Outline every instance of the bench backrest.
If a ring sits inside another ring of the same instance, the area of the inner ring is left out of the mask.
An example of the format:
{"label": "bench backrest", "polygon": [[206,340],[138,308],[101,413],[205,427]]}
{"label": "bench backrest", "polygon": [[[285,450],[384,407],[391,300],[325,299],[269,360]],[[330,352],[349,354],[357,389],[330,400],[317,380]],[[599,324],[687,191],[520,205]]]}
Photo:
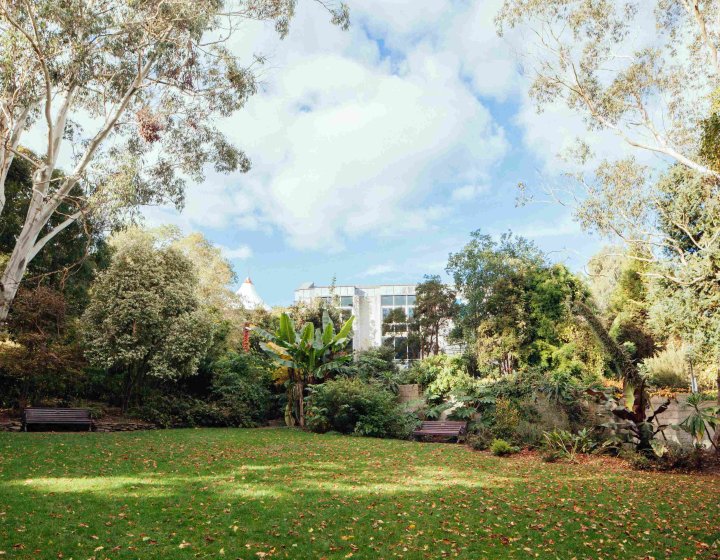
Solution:
{"label": "bench backrest", "polygon": [[91,422],[91,415],[89,409],[69,408],[28,408],[23,411],[23,417],[25,422],[42,423],[86,423]]}
{"label": "bench backrest", "polygon": [[422,421],[422,428],[437,428],[441,427],[464,428],[467,423],[463,421]]}
{"label": "bench backrest", "polygon": [[462,434],[465,430],[468,423],[461,421],[424,421],[416,432],[420,433],[435,434]]}

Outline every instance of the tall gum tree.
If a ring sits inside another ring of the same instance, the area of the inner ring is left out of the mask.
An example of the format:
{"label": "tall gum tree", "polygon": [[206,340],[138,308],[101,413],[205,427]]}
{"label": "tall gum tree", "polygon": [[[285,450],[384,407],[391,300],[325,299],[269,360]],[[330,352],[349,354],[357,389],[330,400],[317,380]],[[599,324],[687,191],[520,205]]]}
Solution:
{"label": "tall gum tree", "polygon": [[[0,277],[0,323],[5,320],[29,262],[61,231],[80,219],[112,224],[122,220],[143,204],[172,203],[182,206],[186,181],[200,181],[208,165],[219,172],[248,171],[251,161],[229,141],[213,123],[241,108],[257,88],[254,69],[262,60],[256,57],[250,64],[226,46],[242,21],[257,20],[272,22],[281,37],[286,35],[298,0],[0,0],[0,220],[5,204],[5,180],[13,158],[24,158],[33,166],[32,195],[24,223]],[[23,135],[35,125],[45,131],[44,152],[36,158],[21,149]],[[346,29],[349,22],[347,7],[314,0],[330,12],[332,22]],[[63,145],[72,148],[72,167],[60,176],[55,172]],[[50,219],[70,203],[71,208],[49,228]]]}
{"label": "tall gum tree", "polygon": [[[584,118],[589,129],[612,131],[628,145],[631,156],[596,161],[586,143],[579,139],[572,154],[575,164],[568,165],[567,181],[559,181],[546,189],[554,200],[573,208],[583,228],[622,239],[631,249],[632,258],[646,262],[660,301],[650,307],[650,315],[661,315],[662,331],[674,330],[715,358],[720,388],[720,350],[717,319],[720,269],[720,216],[717,201],[720,190],[720,102],[720,1],[708,0],[505,0],[496,20],[500,35],[511,29],[523,35],[524,66],[532,80],[530,94],[540,111],[553,103],[564,103]],[[661,156],[651,166],[641,163],[641,153]]]}

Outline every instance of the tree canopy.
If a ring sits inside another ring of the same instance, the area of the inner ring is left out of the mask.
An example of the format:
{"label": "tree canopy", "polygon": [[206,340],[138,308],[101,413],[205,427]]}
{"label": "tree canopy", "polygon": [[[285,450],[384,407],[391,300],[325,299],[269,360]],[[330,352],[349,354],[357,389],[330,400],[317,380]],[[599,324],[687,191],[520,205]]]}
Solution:
{"label": "tree canopy", "polygon": [[[200,181],[209,167],[223,173],[249,170],[250,159],[221,132],[217,121],[240,109],[258,88],[254,72],[262,57],[233,53],[227,43],[243,20],[273,21],[281,37],[287,33],[297,0],[221,1],[217,0],[135,1],[130,0],[0,2],[0,109],[0,215],[6,203],[6,181],[10,166],[17,157],[24,160],[32,170],[32,186],[27,190],[29,202],[23,225],[0,277],[0,321],[4,321],[30,261],[63,230],[81,219],[113,225],[124,220],[144,204],[172,203],[181,208],[187,181]],[[37,157],[20,149],[24,134],[35,126],[45,134],[45,149]],[[56,173],[61,151],[66,144],[73,150],[71,167],[60,177]],[[329,9],[333,23],[348,27],[348,10],[342,5]],[[51,220],[60,216],[55,225],[47,228]]]}

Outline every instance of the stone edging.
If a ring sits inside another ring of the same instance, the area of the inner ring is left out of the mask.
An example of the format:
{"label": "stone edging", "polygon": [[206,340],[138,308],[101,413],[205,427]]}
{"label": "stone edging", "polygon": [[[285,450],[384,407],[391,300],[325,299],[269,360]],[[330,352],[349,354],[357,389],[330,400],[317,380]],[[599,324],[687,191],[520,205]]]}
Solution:
{"label": "stone edging", "polygon": [[[155,425],[137,421],[122,421],[118,422],[112,421],[101,421],[94,421],[94,432],[121,432],[147,430],[155,430],[159,428]],[[0,422],[0,432],[22,432],[22,424],[20,420],[11,420],[9,421]]]}

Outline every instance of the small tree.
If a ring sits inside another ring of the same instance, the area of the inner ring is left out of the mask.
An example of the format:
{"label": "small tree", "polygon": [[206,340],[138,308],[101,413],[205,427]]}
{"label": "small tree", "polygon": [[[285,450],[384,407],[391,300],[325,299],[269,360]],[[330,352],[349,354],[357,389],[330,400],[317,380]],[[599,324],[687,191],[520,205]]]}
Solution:
{"label": "small tree", "polygon": [[341,353],[348,343],[354,317],[347,320],[336,334],[331,320],[326,311],[323,316],[323,330],[318,329],[310,322],[306,323],[301,331],[296,331],[292,320],[285,312],[281,315],[279,328],[274,334],[258,328],[253,329],[267,342],[260,343],[262,348],[275,362],[278,366],[288,368],[289,376],[287,383],[288,395],[288,407],[286,411],[286,421],[290,426],[296,422],[301,427],[305,427],[304,398],[304,389],[312,380],[320,378],[328,371],[352,359],[352,355]]}
{"label": "small tree", "polygon": [[156,246],[154,237],[146,232],[134,229],[113,237],[110,242],[114,252],[109,268],[99,274],[91,290],[91,301],[81,320],[86,356],[94,365],[121,373],[124,379],[122,400],[123,410],[127,409],[130,400],[148,377],[166,380],[176,380],[182,377],[194,375],[213,338],[212,322],[197,301],[197,282],[192,263],[174,248]]}
{"label": "small tree", "polygon": [[414,328],[419,331],[420,341],[421,357],[428,355],[437,355],[440,351],[440,334],[448,330],[453,318],[457,312],[458,308],[456,292],[446,285],[442,283],[438,275],[425,276],[425,281],[416,286],[416,304],[414,312]]}

